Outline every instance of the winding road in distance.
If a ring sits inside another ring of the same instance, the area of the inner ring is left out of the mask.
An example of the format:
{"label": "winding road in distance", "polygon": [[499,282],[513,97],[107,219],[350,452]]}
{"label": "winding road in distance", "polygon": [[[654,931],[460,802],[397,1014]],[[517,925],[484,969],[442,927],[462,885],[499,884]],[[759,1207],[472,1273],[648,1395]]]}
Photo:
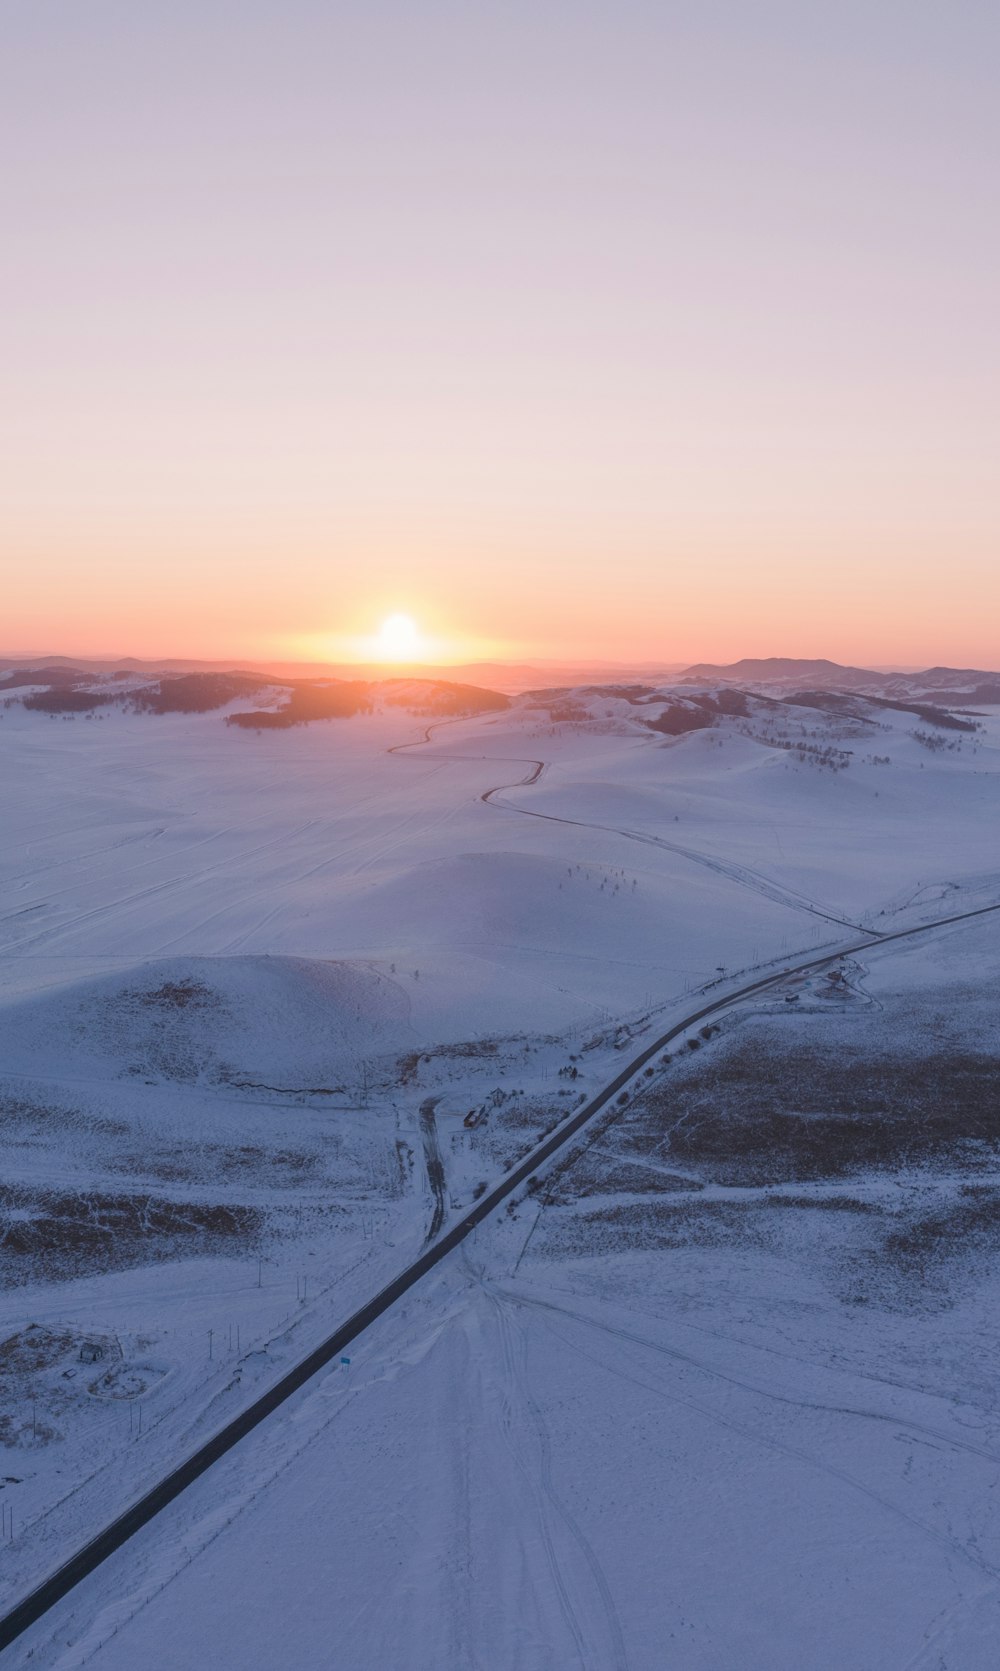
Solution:
{"label": "winding road in distance", "polygon": [[[800,910],[837,926],[878,936],[878,932],[824,907],[817,901],[748,866],[703,852],[696,848],[651,833],[545,812],[494,799],[506,790],[532,786],[538,782],[549,762],[529,757],[449,753],[429,756],[445,761],[490,762],[524,765],[529,768],[527,775],[515,781],[492,786],[478,795],[481,802],[519,815],[562,825],[614,834],[624,839],[673,853],[788,908]],[[398,754],[425,747],[433,741],[432,734],[442,727],[461,723],[470,716],[459,716],[430,724],[425,728],[423,737],[412,742],[393,746],[387,753]],[[662,745],[662,739],[650,736],[650,746]]]}

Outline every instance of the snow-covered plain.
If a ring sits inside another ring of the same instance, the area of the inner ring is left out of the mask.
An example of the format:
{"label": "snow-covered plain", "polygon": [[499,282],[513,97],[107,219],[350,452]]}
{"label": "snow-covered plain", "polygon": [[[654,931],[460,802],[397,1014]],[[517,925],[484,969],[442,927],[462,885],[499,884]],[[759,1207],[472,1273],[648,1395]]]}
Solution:
{"label": "snow-covered plain", "polygon": [[[621,1053],[756,965],[1000,900],[1000,721],[929,748],[912,715],[757,711],[678,738],[651,734],[621,695],[578,692],[570,721],[542,702],[430,729],[396,710],[260,735],[225,728],[218,714],[56,719],[10,707],[0,723],[3,812],[0,1031],[5,1206],[0,1323],[5,1598],[13,1599],[404,1264],[432,1225],[431,1150],[441,1155],[451,1213],[620,1065]],[[730,1015],[720,1034],[666,1067],[581,1158],[487,1229],[367,1335],[351,1358],[270,1420],[12,1650],[35,1665],[482,1667],[971,1668],[995,1664],[1000,1538],[992,1503],[999,1474],[994,1207],[1000,922],[988,919],[879,950]],[[819,747],[853,751],[841,771],[788,748],[801,730]],[[739,1123],[763,1083],[767,1118]],[[102,1347],[97,1366],[79,1362],[84,1339]]]}

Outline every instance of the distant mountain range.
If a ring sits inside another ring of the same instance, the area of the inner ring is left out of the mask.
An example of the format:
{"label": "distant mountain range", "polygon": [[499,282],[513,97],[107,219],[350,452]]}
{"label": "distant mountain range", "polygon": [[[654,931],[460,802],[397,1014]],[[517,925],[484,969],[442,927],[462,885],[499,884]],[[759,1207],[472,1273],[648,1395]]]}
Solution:
{"label": "distant mountain range", "polygon": [[777,683],[804,682],[815,685],[860,688],[866,685],[882,686],[887,676],[871,670],[842,665],[826,659],[771,658],[745,658],[729,665],[697,664],[685,670],[680,679],[732,683]]}
{"label": "distant mountain range", "polygon": [[922,670],[869,669],[836,663],[832,660],[784,657],[745,658],[729,664],[698,663],[681,671],[676,665],[538,661],[534,664],[484,662],[455,665],[416,665],[406,668],[383,664],[347,664],[280,661],[261,663],[231,660],[203,661],[169,658],[161,660],[73,658],[49,654],[0,656],[0,689],[10,690],[36,683],[52,689],[81,685],[96,678],[139,681],[228,674],[268,682],[331,681],[384,681],[404,678],[486,688],[510,694],[541,688],[601,687],[640,683],[651,688],[688,684],[717,687],[722,685],[782,693],[807,690],[848,691],[943,702],[1000,704],[1000,672],[937,666]]}
{"label": "distant mountain range", "polygon": [[970,700],[991,703],[1000,702],[1000,673],[976,669],[955,669],[941,666],[915,671],[874,670],[839,664],[826,659],[772,658],[745,658],[731,664],[695,664],[680,675],[681,682],[789,688],[839,689],[945,698],[963,696]]}
{"label": "distant mountain range", "polygon": [[260,674],[272,679],[293,680],[304,679],[383,680],[404,677],[481,685],[511,693],[541,686],[616,682],[625,677],[656,685],[676,676],[680,667],[675,663],[629,665],[610,662],[560,662],[541,660],[534,664],[506,663],[496,661],[455,664],[417,664],[407,667],[383,663],[349,664],[285,661],[258,662],[232,658],[216,660],[65,657],[51,654],[0,655],[0,675],[45,668],[46,683],[54,683],[63,668],[69,681],[80,672],[101,675],[126,674],[153,679],[165,675],[243,672]]}

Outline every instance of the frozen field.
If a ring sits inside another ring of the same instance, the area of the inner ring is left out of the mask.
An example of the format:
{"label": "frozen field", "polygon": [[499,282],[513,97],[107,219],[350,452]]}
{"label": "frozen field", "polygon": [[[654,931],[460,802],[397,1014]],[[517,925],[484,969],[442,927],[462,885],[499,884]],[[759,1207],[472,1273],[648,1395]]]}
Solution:
{"label": "frozen field", "polygon": [[[581,693],[566,720],[554,702],[431,727],[396,710],[259,735],[222,726],[218,714],[108,717],[71,724],[12,706],[0,724],[3,815],[0,989],[0,1096],[3,1109],[0,1494],[14,1529],[2,1548],[3,1593],[10,1600],[403,1265],[427,1235],[621,1064],[621,1053],[757,965],[1000,900],[1000,722],[929,743],[911,712],[863,719],[755,711],[679,737],[651,733],[622,696]],[[995,1663],[1000,1568],[997,1298],[1000,920],[993,917],[853,958],[728,1015],[720,1031],[666,1065],[572,1165],[560,1167],[365,1336],[351,1362],[301,1394],[13,1649],[40,1666],[155,1667],[528,1667],[977,1671]]]}

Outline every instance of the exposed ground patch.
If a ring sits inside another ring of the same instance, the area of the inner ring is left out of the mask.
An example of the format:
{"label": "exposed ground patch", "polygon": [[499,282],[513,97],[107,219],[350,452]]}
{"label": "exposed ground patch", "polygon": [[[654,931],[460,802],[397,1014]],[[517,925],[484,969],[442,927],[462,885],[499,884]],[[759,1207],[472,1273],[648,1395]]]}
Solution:
{"label": "exposed ground patch", "polygon": [[845,1303],[911,1307],[944,1305],[1000,1256],[1000,1054],[990,1048],[992,1027],[983,1027],[984,1048],[977,1047],[975,1002],[989,1020],[988,1001],[949,997],[948,1007],[930,1003],[919,1016],[903,1005],[855,1010],[850,1018],[810,1014],[743,1021],[690,1057],[680,1054],[628,1107],[607,1116],[596,1141],[549,1181],[534,1247],[556,1257],[699,1248],[762,1253],[808,1263]]}
{"label": "exposed ground patch", "polygon": [[955,1048],[918,1056],[844,1045],[835,1051],[752,1034],[733,1045],[707,1051],[699,1058],[700,1074],[666,1079],[644,1093],[617,1127],[616,1140],[623,1153],[652,1157],[723,1185],[758,1185],[848,1176],[871,1168],[909,1167],[948,1159],[950,1164],[978,1167],[1000,1157],[1000,1057]]}
{"label": "exposed ground patch", "polygon": [[41,1276],[50,1280],[123,1268],[165,1256],[197,1256],[232,1250],[234,1244],[250,1245],[262,1234],[265,1216],[253,1207],[220,1203],[180,1202],[146,1194],[53,1191],[14,1185],[0,1188],[0,1278],[9,1283],[29,1282]]}

